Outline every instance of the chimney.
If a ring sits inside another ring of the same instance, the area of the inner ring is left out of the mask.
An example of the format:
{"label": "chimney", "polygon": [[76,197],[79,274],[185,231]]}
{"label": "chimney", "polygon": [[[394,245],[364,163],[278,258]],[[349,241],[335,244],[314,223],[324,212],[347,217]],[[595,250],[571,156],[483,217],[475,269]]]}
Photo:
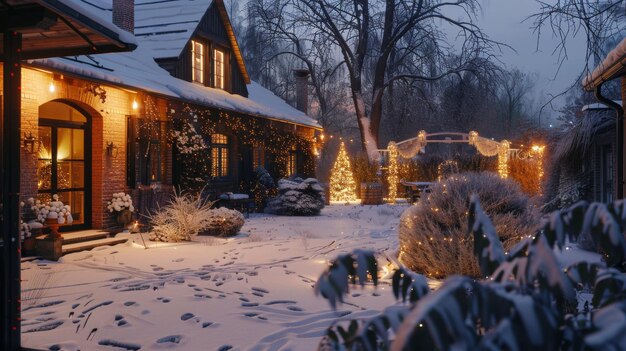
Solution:
{"label": "chimney", "polygon": [[310,72],[306,69],[295,69],[293,70],[296,83],[296,108],[308,115],[308,79]]}
{"label": "chimney", "polygon": [[120,28],[131,33],[134,33],[134,0],[113,0],[112,15],[112,19],[114,24]]}

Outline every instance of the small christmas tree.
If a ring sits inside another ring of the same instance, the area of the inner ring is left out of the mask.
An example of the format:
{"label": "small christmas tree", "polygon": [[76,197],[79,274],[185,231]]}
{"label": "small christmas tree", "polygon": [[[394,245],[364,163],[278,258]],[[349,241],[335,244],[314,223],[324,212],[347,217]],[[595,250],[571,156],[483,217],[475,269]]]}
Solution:
{"label": "small christmas tree", "polygon": [[350,161],[343,142],[342,141],[337,159],[331,171],[330,186],[330,201],[353,201],[357,199],[355,191],[356,187],[351,167]]}

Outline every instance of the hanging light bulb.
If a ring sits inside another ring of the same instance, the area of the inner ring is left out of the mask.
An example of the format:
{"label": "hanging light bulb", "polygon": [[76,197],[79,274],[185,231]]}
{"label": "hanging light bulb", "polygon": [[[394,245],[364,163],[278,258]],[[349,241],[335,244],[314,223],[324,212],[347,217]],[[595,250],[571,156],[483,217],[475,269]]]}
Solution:
{"label": "hanging light bulb", "polygon": [[54,93],[56,89],[56,88],[53,82],[50,82],[49,88],[49,92],[52,93]]}
{"label": "hanging light bulb", "polygon": [[134,99],[132,103],[132,108],[133,110],[137,110],[139,106],[137,101]]}

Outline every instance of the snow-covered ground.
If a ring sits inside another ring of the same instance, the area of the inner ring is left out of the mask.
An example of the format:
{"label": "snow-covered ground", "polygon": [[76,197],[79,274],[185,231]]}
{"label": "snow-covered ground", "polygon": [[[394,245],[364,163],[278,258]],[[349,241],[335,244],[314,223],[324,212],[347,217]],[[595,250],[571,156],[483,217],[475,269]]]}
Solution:
{"label": "snow-covered ground", "polygon": [[331,258],[357,248],[369,248],[394,258],[398,243],[396,228],[405,205],[362,206],[358,205],[332,205],[324,209],[320,217],[282,217],[258,214],[249,218],[238,236],[227,239],[198,237],[195,242],[175,244],[151,243],[144,234],[148,249],[144,248],[142,238],[137,234],[126,244],[67,255],[58,262],[41,261],[27,262],[22,265],[23,289],[23,325],[22,344],[27,347],[56,350],[159,350],[166,349],[189,350],[287,350],[313,350],[331,322],[337,320],[372,316],[395,301],[386,280],[376,289],[370,286],[354,289],[345,303],[333,312],[324,298],[314,296],[313,285]]}

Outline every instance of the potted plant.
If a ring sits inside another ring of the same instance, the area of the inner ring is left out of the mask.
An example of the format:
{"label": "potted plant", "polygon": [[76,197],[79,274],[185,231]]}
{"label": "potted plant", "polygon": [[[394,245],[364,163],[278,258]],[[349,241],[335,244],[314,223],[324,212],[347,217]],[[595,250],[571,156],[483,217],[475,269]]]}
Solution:
{"label": "potted plant", "polygon": [[117,224],[125,228],[132,220],[132,214],[134,211],[134,207],[132,203],[132,199],[130,195],[123,192],[114,193],[112,199],[108,203],[107,207],[109,211],[115,215]]}

